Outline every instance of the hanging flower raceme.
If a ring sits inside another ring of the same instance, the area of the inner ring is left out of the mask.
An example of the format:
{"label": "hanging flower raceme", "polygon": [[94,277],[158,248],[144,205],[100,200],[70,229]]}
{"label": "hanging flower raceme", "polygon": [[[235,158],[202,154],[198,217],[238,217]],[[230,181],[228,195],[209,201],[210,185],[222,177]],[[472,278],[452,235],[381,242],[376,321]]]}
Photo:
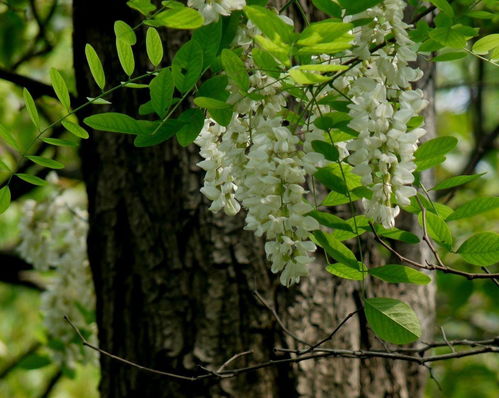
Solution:
{"label": "hanging flower raceme", "polygon": [[[399,205],[409,205],[409,197],[416,195],[416,190],[410,186],[414,180],[413,174],[415,170],[414,155],[419,138],[426,133],[421,127],[409,131],[407,125],[427,104],[421,90],[412,90],[411,83],[422,77],[422,72],[409,66],[408,62],[416,60],[416,54],[412,48],[413,43],[409,38],[407,32],[408,25],[402,21],[405,4],[402,0],[386,0],[380,4],[352,17],[351,20],[371,18],[372,22],[357,29],[355,41],[356,47],[352,50],[352,54],[362,59],[361,63],[336,83],[352,100],[349,113],[352,118],[349,127],[359,132],[359,136],[348,143],[347,148],[351,153],[347,160],[354,166],[353,172],[362,177],[363,184],[371,186],[373,194],[371,199],[363,199],[367,216],[389,228],[394,226],[396,217],[399,213]],[[387,44],[372,53],[368,50],[384,42],[386,34],[394,34],[395,42]]]}
{"label": "hanging flower raceme", "polygon": [[200,11],[204,18],[204,23],[209,24],[218,20],[220,15],[225,16],[230,15],[233,11],[237,10],[241,10],[246,4],[246,0],[188,0],[187,5]]}
{"label": "hanging flower raceme", "polygon": [[[53,355],[55,360],[67,366],[73,366],[76,361],[96,360],[96,353],[90,349],[82,351],[80,346],[74,343],[74,333],[65,321],[63,316],[68,315],[81,330],[91,332],[88,338],[95,343],[96,337],[95,323],[87,316],[95,310],[95,299],[86,248],[86,240],[88,228],[86,212],[77,207],[69,207],[67,202],[68,198],[60,195],[41,201],[27,200],[24,204],[23,215],[20,225],[21,244],[17,247],[20,255],[38,271],[54,271],[54,275],[48,283],[46,289],[41,295],[41,309],[44,325],[54,348]],[[52,182],[57,177],[51,176]]]}

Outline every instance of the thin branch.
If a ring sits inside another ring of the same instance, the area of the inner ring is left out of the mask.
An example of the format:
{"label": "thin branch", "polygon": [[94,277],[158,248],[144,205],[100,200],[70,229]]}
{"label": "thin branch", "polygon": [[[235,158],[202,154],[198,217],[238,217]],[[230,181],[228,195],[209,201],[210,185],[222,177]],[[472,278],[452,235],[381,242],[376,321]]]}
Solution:
{"label": "thin branch", "polygon": [[224,363],[220,366],[216,372],[218,374],[224,371],[225,368],[232,362],[238,358],[243,356],[252,354],[253,352],[252,350],[248,350],[234,355],[230,358]]}
{"label": "thin branch", "polygon": [[278,315],[275,309],[268,304],[265,300],[259,293],[257,290],[254,290],[253,293],[256,298],[270,311],[276,320],[277,322],[284,332],[296,341],[302,344],[307,346],[312,347],[312,344],[305,341],[301,339],[293,333],[285,326],[283,322]]}
{"label": "thin branch", "polygon": [[466,278],[470,280],[477,279],[495,279],[499,278],[499,273],[470,273],[451,268],[444,266],[428,263],[426,265],[422,264],[403,256],[380,238],[371,222],[369,223],[376,240],[385,248],[399,259],[399,261],[413,266],[420,269],[429,270],[437,270],[442,272],[461,276]]}
{"label": "thin branch", "polygon": [[58,369],[56,373],[51,377],[44,390],[42,394],[39,398],[49,398],[52,392],[57,384],[61,379],[63,377],[63,373],[62,370]]}
{"label": "thin branch", "polygon": [[302,351],[300,355],[306,354],[313,351],[315,349],[319,347],[326,342],[332,339],[335,335],[352,317],[360,311],[355,311],[348,314],[336,327],[328,336],[318,342],[307,349],[303,351]]}

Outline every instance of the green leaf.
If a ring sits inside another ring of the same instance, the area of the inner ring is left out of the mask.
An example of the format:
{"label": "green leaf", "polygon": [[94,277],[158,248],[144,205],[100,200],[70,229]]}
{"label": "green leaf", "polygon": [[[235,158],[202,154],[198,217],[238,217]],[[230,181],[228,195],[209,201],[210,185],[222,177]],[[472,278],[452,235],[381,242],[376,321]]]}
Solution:
{"label": "green leaf", "polygon": [[141,134],[142,132],[137,120],[125,114],[112,112],[105,113],[95,114],[84,119],[84,123],[88,126],[96,130],[129,134]]}
{"label": "green leaf", "polygon": [[161,70],[157,76],[153,79],[151,81],[149,85],[150,89],[150,93],[151,101],[152,106],[157,115],[162,118],[172,103],[174,87],[174,83],[172,74],[168,68],[166,68]]}
{"label": "green leaf", "polygon": [[491,34],[481,38],[475,43],[474,44],[472,48],[472,52],[476,54],[486,54],[491,50],[495,48],[499,47],[499,33],[494,33],[496,34]]}
{"label": "green leaf", "polygon": [[180,92],[184,93],[190,90],[200,78],[203,67],[203,51],[200,45],[197,41],[191,40],[186,43],[178,50],[173,59],[172,64],[172,72],[175,85]]}
{"label": "green leaf", "polygon": [[447,189],[466,184],[479,178],[486,173],[479,173],[481,174],[467,175],[463,175],[451,177],[442,181],[434,186],[431,190],[442,190]]}
{"label": "green leaf", "polygon": [[151,4],[151,0],[131,0],[126,3],[129,7],[134,9],[146,16],[157,8],[155,5]]}
{"label": "green leaf", "polygon": [[322,76],[324,75],[309,72],[305,72],[297,68],[293,68],[288,71],[291,78],[297,83],[301,85],[311,85],[323,83],[328,81],[332,79],[332,76]]}
{"label": "green leaf", "polygon": [[437,42],[447,47],[461,49],[465,47],[466,43],[466,36],[461,32],[457,30],[452,27],[446,27],[444,28],[436,28],[429,32],[429,36]]}
{"label": "green leaf", "polygon": [[212,98],[204,97],[203,97],[198,97],[194,99],[194,104],[202,108],[219,110],[224,109],[228,109],[232,107],[232,105],[228,103]]}
{"label": "green leaf", "polygon": [[463,258],[463,259],[471,264],[479,266],[487,266],[495,264],[499,261],[499,234],[492,232],[481,232],[472,236],[461,245],[457,251]]}
{"label": "green leaf", "polygon": [[425,285],[431,282],[431,278],[425,274],[412,268],[405,266],[392,264],[382,266],[373,268],[368,270],[369,274],[377,278],[385,281],[391,283],[409,283],[416,284]]}
{"label": "green leaf", "polygon": [[307,64],[305,65],[299,65],[297,68],[300,70],[310,71],[327,72],[331,72],[347,70],[349,67],[345,65],[333,64]]}
{"label": "green leaf", "polygon": [[352,202],[353,202],[362,198],[362,196],[358,195],[354,192],[351,192],[349,197],[346,195],[334,191],[329,193],[325,199],[323,200],[322,205],[327,206],[336,206],[344,204],[350,203],[350,198]]}
{"label": "green leaf", "polygon": [[411,232],[399,229],[394,227],[389,229],[385,229],[382,225],[376,225],[375,228],[379,236],[386,238],[400,241],[411,244],[415,244],[420,242],[420,239],[416,235]]}
{"label": "green leaf", "polygon": [[337,263],[328,265],[325,270],[336,276],[346,279],[359,281],[364,279],[367,271],[366,266],[359,262],[357,267],[350,264]]}
{"label": "green leaf", "polygon": [[[198,91],[199,97],[205,97],[218,100],[224,104],[229,95],[229,94],[226,90],[228,79],[226,75],[220,75],[211,78],[202,84]],[[232,118],[232,107],[225,107],[225,104],[224,107],[220,109],[216,109],[212,107],[207,108],[212,118],[218,123],[223,126],[227,126],[230,122]],[[211,104],[205,103],[206,106]],[[220,103],[216,106],[222,105]],[[201,100],[202,104],[203,100]]]}
{"label": "green leaf", "polygon": [[31,95],[28,90],[25,87],[23,90],[23,95],[27,110],[30,117],[33,123],[38,130],[40,129],[40,122],[38,112],[34,101]]}
{"label": "green leaf", "polygon": [[51,145],[65,147],[75,147],[79,144],[78,143],[73,141],[63,139],[53,138],[42,138],[41,140],[46,143]]}
{"label": "green leaf", "polygon": [[88,101],[92,103],[94,105],[110,105],[111,103],[110,101],[103,99],[105,98],[90,97],[86,97]]}
{"label": "green leaf", "polygon": [[333,232],[332,236],[341,241],[344,241],[361,235],[370,230],[369,221],[366,216],[362,215],[357,215],[359,216],[352,217],[345,221],[349,225],[350,229],[348,230],[344,229],[337,229]]}
{"label": "green leaf", "polygon": [[9,207],[10,206],[11,198],[11,193],[8,184],[0,189],[0,214],[4,213]]}
{"label": "green leaf", "polygon": [[364,311],[370,327],[379,338],[394,344],[407,344],[416,341],[421,335],[421,327],[417,316],[410,306],[398,300],[390,298],[383,298],[370,298],[364,300]]}
{"label": "green leaf", "polygon": [[331,43],[338,39],[342,40],[349,31],[353,28],[353,24],[328,20],[313,23],[306,27],[301,34],[300,34],[296,43],[298,46],[307,47],[320,44]]}
{"label": "green leaf", "polygon": [[440,10],[449,16],[453,17],[454,15],[454,11],[452,7],[447,0],[427,0],[434,5]]}
{"label": "green leaf", "polygon": [[203,26],[195,31],[192,36],[192,40],[197,41],[200,45],[203,51],[203,69],[214,63],[219,50],[221,44],[222,36],[223,21],[220,18],[218,22]]}
{"label": "green leaf", "polygon": [[128,76],[132,75],[135,68],[135,62],[132,48],[130,44],[124,41],[116,39],[116,46],[119,60],[122,67],[125,72]]}
{"label": "green leaf", "polygon": [[340,5],[345,9],[347,14],[351,15],[359,13],[380,3],[383,0],[354,0],[356,1],[348,0],[339,0]]}
{"label": "green leaf", "polygon": [[146,49],[148,57],[151,62],[154,66],[158,66],[161,62],[163,58],[163,47],[161,39],[159,34],[155,28],[149,27],[147,31],[146,38]]}
{"label": "green leaf", "polygon": [[314,175],[315,178],[329,189],[342,194],[347,195],[349,190],[351,190],[362,185],[360,176],[352,173],[350,165],[345,164],[339,165],[336,163],[318,169]]}
{"label": "green leaf", "polygon": [[136,44],[137,40],[136,34],[132,28],[125,22],[121,20],[117,20],[114,24],[114,30],[116,39],[123,41],[131,46]]}
{"label": "green leaf", "polygon": [[253,60],[257,66],[265,71],[269,75],[277,79],[281,73],[279,65],[272,56],[268,53],[258,48],[253,48],[252,53]]}
{"label": "green leaf", "polygon": [[290,44],[292,41],[294,36],[293,27],[287,24],[273,12],[261,6],[244,6],[244,11],[249,19],[269,38],[273,41],[278,41],[284,44]]}
{"label": "green leaf", "polygon": [[11,170],[10,168],[5,162],[0,159],[0,170],[2,170],[10,172]]}
{"label": "green leaf", "polygon": [[337,261],[354,267],[358,267],[358,262],[353,252],[345,246],[342,242],[335,238],[331,234],[327,234],[321,231],[314,231],[313,234],[314,241],[326,251],[331,257]]}
{"label": "green leaf", "polygon": [[0,123],[0,137],[9,145],[13,148],[15,149],[19,149],[18,144],[13,134],[2,125]]}
{"label": "green leaf", "polygon": [[22,173],[16,173],[15,175],[22,180],[29,183],[33,185],[42,186],[47,184],[47,181],[44,180],[36,176],[28,174]]}
{"label": "green leaf", "polygon": [[277,60],[281,63],[287,67],[291,66],[290,57],[290,52],[291,48],[285,45],[278,41],[274,41],[260,35],[258,35],[253,38],[259,46]]}
{"label": "green leaf", "polygon": [[58,99],[61,103],[66,109],[68,111],[70,111],[70,97],[68,89],[66,84],[63,78],[57,69],[51,68],[50,73],[51,82]]}
{"label": "green leaf", "polygon": [[352,228],[346,221],[339,217],[329,213],[315,210],[307,214],[314,218],[322,225],[331,228],[343,230],[353,232]]}
{"label": "green leaf", "polygon": [[250,86],[250,82],[247,70],[241,58],[232,51],[228,49],[224,49],[221,54],[221,60],[224,70],[228,77],[236,83],[239,88],[245,92],[247,92]]}
{"label": "green leaf", "polygon": [[[449,228],[445,221],[439,216],[435,214],[430,212],[426,212],[426,225],[427,231],[429,236],[441,245],[451,252],[453,243],[453,238]],[[423,225],[422,212],[418,216],[419,225]]]}
{"label": "green leaf", "polygon": [[326,159],[330,161],[337,161],[339,158],[339,154],[338,149],[334,146],[326,142],[318,140],[314,140],[313,142],[312,140],[312,147],[314,151],[323,154]]}
{"label": "green leaf", "polygon": [[440,54],[431,59],[433,60],[431,61],[438,62],[443,62],[452,61],[464,58],[467,56],[467,52],[448,52],[446,53]]}
{"label": "green leaf", "polygon": [[65,166],[61,163],[52,159],[40,156],[36,156],[32,155],[33,156],[25,156],[26,158],[39,165],[45,167],[55,169],[61,169]]}
{"label": "green leaf", "polygon": [[64,128],[77,137],[84,139],[90,138],[89,137],[89,135],[87,131],[82,127],[75,123],[68,121],[62,121],[61,125],[62,124]]}
{"label": "green leaf", "polygon": [[458,141],[455,137],[447,136],[442,137],[438,137],[425,142],[417,149],[414,155],[417,163],[429,159],[440,158],[447,153],[453,149],[454,149]]}
{"label": "green leaf", "polygon": [[341,18],[342,11],[340,7],[336,3],[331,0],[312,0],[312,2],[316,8],[317,8],[326,14],[327,14],[333,17]]}
{"label": "green leaf", "polygon": [[459,207],[451,214],[446,218],[446,221],[452,221],[473,216],[481,213],[489,211],[494,209],[499,208],[499,197],[479,197],[481,198],[476,198],[464,204]]}
{"label": "green leaf", "polygon": [[184,123],[181,129],[176,132],[176,137],[178,142],[181,146],[185,147],[192,143],[196,138],[199,134],[204,125],[205,118],[204,114],[201,110],[197,109],[187,109],[179,116],[178,120]]}
{"label": "green leaf", "polygon": [[105,76],[102,64],[94,48],[90,44],[86,44],[85,49],[85,53],[88,64],[92,75],[96,83],[100,89],[104,89],[105,83]]}
{"label": "green leaf", "polygon": [[52,362],[48,356],[36,354],[37,353],[33,353],[26,357],[21,360],[17,366],[22,369],[32,370],[41,368],[51,364]]}
{"label": "green leaf", "polygon": [[203,25],[204,21],[203,17],[198,11],[191,8],[183,7],[177,7],[179,8],[174,8],[163,11],[158,14],[151,20],[147,20],[143,23],[147,25],[158,27],[162,26],[175,29],[195,29],[199,28]]}
{"label": "green leaf", "polygon": [[152,134],[157,127],[159,122],[153,122],[149,127],[149,133],[140,135],[137,136],[134,141],[134,145],[137,147],[148,147],[152,146],[157,145],[175,136],[176,132],[182,127],[182,123],[177,120],[173,119],[168,119],[159,129],[155,134]]}

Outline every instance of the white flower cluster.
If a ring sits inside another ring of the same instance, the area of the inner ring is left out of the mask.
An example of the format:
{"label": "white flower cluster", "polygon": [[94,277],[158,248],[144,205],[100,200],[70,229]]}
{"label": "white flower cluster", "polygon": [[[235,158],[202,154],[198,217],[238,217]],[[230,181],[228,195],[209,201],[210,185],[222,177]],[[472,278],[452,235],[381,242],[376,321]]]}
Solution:
{"label": "white flower cluster", "polygon": [[200,11],[204,18],[205,25],[214,22],[218,21],[220,15],[225,16],[230,15],[232,11],[244,9],[243,8],[246,4],[246,0],[188,0],[187,5]]}
{"label": "white flower cluster", "polygon": [[[281,115],[287,100],[280,92],[281,85],[277,80],[258,71],[254,71],[250,77],[251,91],[264,96],[262,100],[253,100],[244,96],[229,82],[230,97],[227,101],[234,104],[235,112],[231,122],[226,128],[209,119],[195,142],[200,148],[200,153],[204,160],[198,164],[206,173],[202,191],[212,202],[210,209],[215,212],[223,209],[227,215],[235,215],[243,206],[247,211],[245,229],[254,231],[257,236],[266,238],[265,251],[275,273],[281,272],[281,284],[288,286],[299,281],[300,277],[307,275],[307,266],[314,258],[309,254],[317,249],[309,237],[310,231],[318,229],[319,225],[315,219],[307,215],[313,208],[305,199],[306,192],[303,187],[307,173],[312,174],[324,161],[323,156],[312,151],[310,141],[318,137],[310,135],[303,140],[286,126]],[[249,41],[243,33],[236,39],[243,45]],[[246,61],[249,71],[254,69],[250,56]]]}
{"label": "white flower cluster", "polygon": [[49,337],[53,342],[53,355],[55,360],[70,367],[77,361],[96,360],[96,352],[89,350],[81,351],[81,345],[73,343],[74,332],[64,319],[64,315],[68,315],[79,328],[92,333],[90,341],[96,342],[95,323],[88,324],[85,314],[93,312],[95,308],[95,300],[91,275],[86,249],[86,239],[88,227],[86,212],[78,208],[69,208],[65,196],[56,196],[40,202],[29,200],[25,201],[20,227],[22,241],[18,247],[18,251],[25,260],[33,265],[36,270],[43,271],[55,270],[54,276],[47,285],[46,289],[41,295],[41,310]]}
{"label": "white flower cluster", "polygon": [[[426,132],[421,127],[408,131],[407,123],[427,105],[421,90],[411,90],[411,83],[422,77],[422,72],[409,66],[409,62],[417,59],[407,32],[408,25],[402,21],[405,2],[401,0],[386,0],[376,6],[352,17],[353,19],[372,18],[373,22],[358,28],[355,41],[356,46],[351,53],[363,60],[361,64],[336,82],[336,87],[344,91],[352,100],[349,113],[352,118],[349,126],[360,133],[358,138],[349,142],[347,148],[351,154],[347,159],[354,167],[353,172],[361,176],[363,184],[371,186],[373,193],[372,199],[364,199],[366,214],[387,228],[393,227],[400,208],[392,202],[394,196],[398,205],[409,205],[409,197],[416,195],[416,190],[408,184],[413,184],[413,173],[416,168],[413,155],[417,147],[418,139]],[[368,49],[382,43],[389,32],[394,35],[395,43],[386,45],[371,54]]]}

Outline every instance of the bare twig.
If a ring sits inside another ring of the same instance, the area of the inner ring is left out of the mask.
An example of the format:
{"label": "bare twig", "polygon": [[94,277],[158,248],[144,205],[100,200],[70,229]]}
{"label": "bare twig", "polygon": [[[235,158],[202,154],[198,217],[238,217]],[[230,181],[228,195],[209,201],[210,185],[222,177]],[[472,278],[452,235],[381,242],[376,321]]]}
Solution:
{"label": "bare twig", "polygon": [[253,353],[253,351],[252,350],[248,350],[234,355],[230,358],[217,369],[216,373],[218,374],[224,370],[228,365],[236,359],[243,356],[248,355]]}
{"label": "bare twig", "polygon": [[284,332],[296,341],[307,346],[312,347],[312,344],[305,341],[297,336],[288,329],[278,315],[275,309],[268,304],[265,299],[261,296],[257,290],[254,290],[253,293],[256,298],[270,311],[276,320],[277,322]]}
{"label": "bare twig", "polygon": [[414,267],[426,270],[437,270],[445,273],[457,275],[464,277],[470,280],[477,279],[499,279],[499,273],[470,273],[451,268],[444,266],[428,263],[425,265],[417,262],[402,255],[381,239],[377,233],[372,223],[370,223],[371,229],[377,241],[390,252],[396,256],[399,260],[401,262],[414,266]]}

